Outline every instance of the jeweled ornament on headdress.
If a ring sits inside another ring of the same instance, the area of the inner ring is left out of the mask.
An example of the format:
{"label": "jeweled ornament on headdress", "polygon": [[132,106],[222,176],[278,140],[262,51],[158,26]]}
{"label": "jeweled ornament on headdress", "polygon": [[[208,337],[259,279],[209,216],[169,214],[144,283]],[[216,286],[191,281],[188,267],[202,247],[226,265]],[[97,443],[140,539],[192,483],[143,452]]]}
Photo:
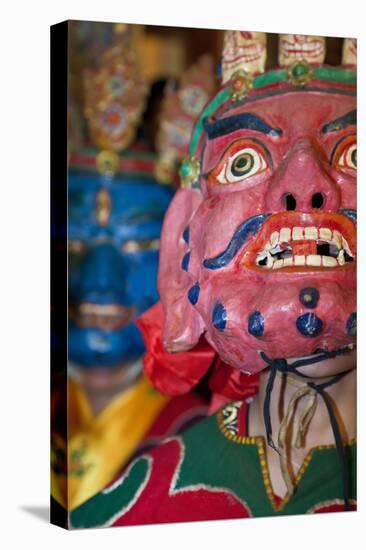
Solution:
{"label": "jeweled ornament on headdress", "polygon": [[86,70],[84,77],[85,103],[85,114],[88,124],[91,139],[99,148],[118,152],[129,146],[134,139],[137,126],[145,105],[145,101],[148,90],[147,84],[143,79],[138,65],[134,46],[133,30],[126,26],[120,33],[117,27],[115,44],[106,51],[101,58],[97,68]]}
{"label": "jeweled ornament on headdress", "polygon": [[177,89],[168,84],[160,118],[160,128],[157,139],[157,148],[159,152],[156,174],[158,179],[163,182],[171,182],[178,163],[187,155],[189,142],[194,124],[205,105],[214,94],[216,87],[216,82],[214,70],[214,63],[212,57],[208,55],[204,55],[182,75]]}

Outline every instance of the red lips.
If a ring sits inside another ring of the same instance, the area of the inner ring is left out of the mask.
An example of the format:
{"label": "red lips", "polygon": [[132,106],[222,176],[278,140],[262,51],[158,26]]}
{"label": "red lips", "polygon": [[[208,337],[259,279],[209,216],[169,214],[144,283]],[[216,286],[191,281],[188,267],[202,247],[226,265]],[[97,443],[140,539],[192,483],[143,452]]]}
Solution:
{"label": "red lips", "polygon": [[351,270],[355,269],[356,245],[356,231],[355,224],[348,218],[342,214],[321,212],[306,213],[302,212],[283,212],[272,215],[265,221],[255,240],[251,242],[242,257],[241,262],[246,268],[258,270],[264,273],[272,270],[301,271],[334,269]]}
{"label": "red lips", "polygon": [[134,309],[118,304],[99,304],[84,302],[79,305],[75,316],[75,320],[78,325],[83,328],[89,328],[94,327],[109,331],[118,330],[120,329],[131,321],[134,313]]}

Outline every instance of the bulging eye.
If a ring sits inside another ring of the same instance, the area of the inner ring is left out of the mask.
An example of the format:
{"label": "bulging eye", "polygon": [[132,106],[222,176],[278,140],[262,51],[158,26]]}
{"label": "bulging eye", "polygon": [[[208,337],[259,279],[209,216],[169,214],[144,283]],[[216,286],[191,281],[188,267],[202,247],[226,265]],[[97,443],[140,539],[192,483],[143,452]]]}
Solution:
{"label": "bulging eye", "polygon": [[125,253],[133,253],[151,251],[159,250],[160,243],[160,239],[143,239],[139,240],[135,239],[132,239],[121,244],[121,251]]}
{"label": "bulging eye", "polygon": [[337,145],[333,155],[332,163],[333,167],[340,169],[346,169],[357,170],[357,147],[356,136],[349,136],[344,139]]}
{"label": "bulging eye", "polygon": [[264,149],[256,142],[249,140],[239,140],[230,146],[217,166],[212,170],[208,176],[208,182],[216,184],[229,184],[238,182],[265,171],[269,166],[268,157]]}

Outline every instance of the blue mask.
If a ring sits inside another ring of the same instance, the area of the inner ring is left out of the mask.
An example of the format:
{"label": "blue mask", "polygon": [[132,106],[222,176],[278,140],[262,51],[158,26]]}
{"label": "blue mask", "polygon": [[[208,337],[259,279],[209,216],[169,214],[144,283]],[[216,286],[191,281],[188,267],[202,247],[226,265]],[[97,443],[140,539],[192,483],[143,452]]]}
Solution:
{"label": "blue mask", "polygon": [[69,285],[70,315],[68,349],[70,360],[82,367],[110,368],[134,361],[144,353],[144,343],[135,322],[136,318],[159,299],[156,286],[159,250],[159,239],[164,213],[172,197],[172,191],[169,187],[160,185],[152,178],[116,177],[112,179],[94,175],[81,175],[70,172],[69,177]]}

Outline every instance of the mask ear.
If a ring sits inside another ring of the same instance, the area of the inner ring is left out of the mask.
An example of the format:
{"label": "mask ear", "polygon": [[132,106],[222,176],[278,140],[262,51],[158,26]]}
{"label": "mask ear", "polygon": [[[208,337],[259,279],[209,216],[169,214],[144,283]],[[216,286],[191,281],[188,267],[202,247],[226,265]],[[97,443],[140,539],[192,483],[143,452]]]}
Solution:
{"label": "mask ear", "polygon": [[188,300],[187,293],[193,282],[188,272],[183,269],[182,264],[183,259],[189,250],[189,233],[187,229],[191,220],[203,200],[200,192],[188,189],[178,189],[167,211],[162,229],[158,283],[159,292],[164,311],[164,320],[163,343],[166,350],[170,352],[186,351],[192,348],[198,341],[204,329],[203,321]]}

